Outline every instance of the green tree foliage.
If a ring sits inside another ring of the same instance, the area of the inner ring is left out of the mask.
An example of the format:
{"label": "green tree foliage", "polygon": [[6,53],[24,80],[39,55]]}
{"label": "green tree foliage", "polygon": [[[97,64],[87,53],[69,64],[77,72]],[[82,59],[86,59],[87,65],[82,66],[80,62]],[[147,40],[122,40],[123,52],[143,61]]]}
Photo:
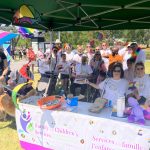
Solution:
{"label": "green tree foliage", "polygon": [[[74,46],[79,45],[77,44],[82,44],[84,45],[92,40],[96,41],[95,42],[95,46],[101,44],[103,42],[107,42],[111,44],[109,45],[112,45],[115,39],[123,39],[124,41],[131,42],[138,42],[138,43],[147,45],[147,47],[149,46],[150,42],[150,29],[140,29],[142,30],[136,29],[138,30],[113,30],[89,31],[83,31],[65,32],[61,32],[61,39],[62,43],[70,43]],[[103,34],[103,39],[99,39],[97,38],[99,33]],[[46,33],[45,38],[48,42],[50,37],[48,33]],[[54,32],[53,42],[57,37],[57,32]]]}

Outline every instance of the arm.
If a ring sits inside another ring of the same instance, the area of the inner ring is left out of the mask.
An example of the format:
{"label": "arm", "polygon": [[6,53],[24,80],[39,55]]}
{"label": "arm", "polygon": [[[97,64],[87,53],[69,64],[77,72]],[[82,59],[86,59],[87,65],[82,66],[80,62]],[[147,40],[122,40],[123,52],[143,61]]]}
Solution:
{"label": "arm", "polygon": [[96,89],[99,89],[99,86],[95,84],[90,82],[87,80],[87,84],[91,86]]}
{"label": "arm", "polygon": [[6,75],[8,71],[8,64],[6,59],[4,59],[4,70],[1,76],[0,77],[0,81],[4,81]]}
{"label": "arm", "polygon": [[8,70],[8,64],[6,58],[4,61],[4,70],[2,74],[2,76],[5,76],[7,74]]}

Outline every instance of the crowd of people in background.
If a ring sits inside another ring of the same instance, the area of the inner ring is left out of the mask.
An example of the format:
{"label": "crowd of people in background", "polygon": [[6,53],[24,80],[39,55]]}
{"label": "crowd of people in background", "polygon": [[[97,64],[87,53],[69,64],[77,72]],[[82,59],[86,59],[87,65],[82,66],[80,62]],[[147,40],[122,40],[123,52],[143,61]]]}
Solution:
{"label": "crowd of people in background", "polygon": [[[89,86],[97,90],[95,92],[102,93],[98,90],[104,90],[105,87],[105,93],[103,93],[104,98],[111,99],[115,104],[116,96],[125,94],[128,88],[130,82],[136,82],[138,86],[138,90],[137,99],[141,99],[141,96],[145,98],[150,98],[150,90],[147,88],[150,84],[150,77],[144,73],[144,65],[146,58],[145,51],[140,48],[137,43],[133,43],[129,44],[121,41],[115,41],[113,46],[109,46],[108,42],[104,42],[100,45],[93,47],[88,43],[85,45],[80,44],[76,46],[76,49],[73,49],[69,43],[62,44],[58,38],[50,50],[45,52],[40,48],[36,55],[34,51],[31,47],[26,50],[19,50],[19,59],[22,59],[22,55],[26,56],[29,61],[28,65],[29,69],[32,74],[34,73],[34,66],[38,63],[38,70],[41,75],[41,79],[39,82],[43,80],[48,84],[47,91],[47,95],[54,94],[56,85],[58,81],[61,81],[61,88],[66,96],[69,93],[71,93],[75,96],[77,93],[77,88],[80,88],[80,97],[85,99],[85,94],[87,91],[87,87]],[[0,78],[1,82],[7,74],[8,68],[5,55],[0,51],[0,62],[4,59],[3,63],[0,63]],[[52,78],[53,85],[48,82],[49,78]],[[101,94],[95,94],[100,95]]]}
{"label": "crowd of people in background", "polygon": [[[80,90],[80,96],[84,99],[86,91],[88,85],[84,82],[86,78],[89,82],[87,83],[91,83],[99,85],[107,78],[113,78],[115,74],[114,74],[113,70],[115,70],[113,65],[119,65],[120,69],[117,73],[121,70],[121,76],[118,77],[123,79],[128,82],[133,82],[136,77],[135,68],[135,64],[139,62],[145,64],[146,56],[144,51],[139,47],[137,43],[128,44],[121,41],[116,41],[113,46],[109,46],[109,43],[105,42],[93,48],[88,42],[86,46],[81,44],[77,45],[76,49],[73,50],[71,45],[67,43],[63,44],[57,39],[52,49],[48,54],[44,54],[40,49],[37,55],[37,58],[39,66],[39,71],[43,77],[48,76],[47,72],[52,73],[55,75],[53,87],[53,92],[59,78],[61,81],[62,88],[65,92],[65,94],[70,93],[76,96],[76,90],[79,86]],[[125,90],[128,87],[121,87]],[[119,86],[122,86],[122,82],[121,82]],[[47,94],[50,95],[49,91]]]}

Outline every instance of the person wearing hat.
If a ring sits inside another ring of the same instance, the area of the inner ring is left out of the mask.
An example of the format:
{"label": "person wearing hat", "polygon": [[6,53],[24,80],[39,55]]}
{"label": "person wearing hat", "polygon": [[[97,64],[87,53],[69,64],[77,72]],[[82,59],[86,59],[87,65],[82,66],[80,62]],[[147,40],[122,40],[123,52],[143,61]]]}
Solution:
{"label": "person wearing hat", "polygon": [[84,82],[86,78],[87,80],[90,76],[91,77],[93,71],[92,70],[92,69],[87,63],[88,60],[86,55],[84,55],[86,54],[82,55],[81,63],[78,63],[75,67],[75,79],[73,85],[71,86],[72,88],[70,89],[72,94],[75,95],[75,89],[78,87],[82,88],[81,89],[80,96],[82,100],[85,96],[84,96],[87,86]]}
{"label": "person wearing hat", "polygon": [[63,43],[59,40],[61,39],[56,39],[55,43],[55,47],[57,47],[59,51],[62,47],[61,44]]}
{"label": "person wearing hat", "polygon": [[136,43],[131,43],[130,48],[131,48],[133,52],[132,51],[132,56],[131,56],[133,60],[135,63],[140,62],[141,62],[145,63],[146,57],[145,51],[143,50],[139,47],[138,48],[138,44]]}
{"label": "person wearing hat", "polygon": [[8,69],[8,65],[6,56],[3,51],[3,48],[0,48],[0,82],[3,82],[5,79],[6,74],[7,76]]}

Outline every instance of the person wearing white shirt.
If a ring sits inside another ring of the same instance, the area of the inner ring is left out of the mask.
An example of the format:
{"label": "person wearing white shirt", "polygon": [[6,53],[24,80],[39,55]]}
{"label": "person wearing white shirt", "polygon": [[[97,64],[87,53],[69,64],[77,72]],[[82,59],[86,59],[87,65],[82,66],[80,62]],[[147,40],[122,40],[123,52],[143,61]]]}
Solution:
{"label": "person wearing white shirt", "polygon": [[75,89],[78,87],[82,88],[81,89],[81,96],[85,97],[84,96],[84,94],[86,90],[87,86],[84,82],[86,78],[87,79],[91,76],[92,72],[93,72],[91,67],[87,64],[87,56],[83,55],[82,58],[82,63],[77,64],[75,68],[76,72],[75,72],[76,74],[74,82],[71,89],[71,92],[74,96],[75,94]]}
{"label": "person wearing white shirt", "polygon": [[66,93],[67,93],[68,87],[69,78],[70,68],[70,64],[67,60],[66,62],[66,54],[62,54],[61,56],[61,60],[58,64],[57,66],[58,70],[61,75],[60,80],[61,78],[61,83],[62,87],[65,92]]}
{"label": "person wearing white shirt", "polygon": [[136,76],[134,80],[133,80],[135,83],[135,85],[138,91],[138,95],[137,100],[140,101],[140,98],[141,100],[143,96],[145,99],[150,99],[150,75],[146,74],[145,73],[145,67],[143,62],[139,62],[135,64],[135,74]]}
{"label": "person wearing white shirt", "polygon": [[108,70],[109,63],[109,59],[104,56],[106,56],[110,55],[112,53],[108,46],[106,42],[103,42],[101,46],[102,48],[100,51],[102,57],[104,61],[106,67]]}
{"label": "person wearing white shirt", "polygon": [[52,82],[48,82],[47,91],[43,94],[47,96],[48,95],[49,96],[54,92],[57,81],[57,78],[59,73],[57,67],[56,67],[59,62],[58,55],[57,57],[58,48],[57,47],[53,47],[52,51],[52,55],[51,53],[49,57],[48,56],[50,67],[50,71],[49,69],[51,76],[51,80],[48,80]]}
{"label": "person wearing white shirt", "polygon": [[90,82],[88,80],[87,83],[88,84],[93,87],[97,89],[100,89],[101,90],[103,95],[100,95],[104,98],[107,99],[107,100],[112,102],[112,106],[116,105],[117,100],[119,96],[124,96],[128,88],[128,84],[127,80],[123,78],[124,76],[124,72],[122,67],[120,63],[117,63],[113,66],[112,71],[112,76],[111,78],[107,78],[102,82],[98,85]]}
{"label": "person wearing white shirt", "polygon": [[76,64],[81,63],[83,52],[83,46],[81,45],[77,45],[77,55],[76,53],[73,57],[73,61],[75,65]]}
{"label": "person wearing white shirt", "polygon": [[133,51],[133,56],[134,54],[133,58],[135,59],[135,63],[140,62],[141,62],[145,63],[146,57],[145,51],[143,50],[139,47],[138,48],[138,44],[136,43],[131,43],[130,47]]}
{"label": "person wearing white shirt", "polygon": [[66,61],[70,62],[70,65],[73,61],[73,57],[74,55],[71,51],[71,46],[70,45],[66,43],[64,49],[65,47],[66,60]]}
{"label": "person wearing white shirt", "polygon": [[89,65],[91,60],[94,56],[94,53],[92,48],[90,44],[88,43],[86,46],[86,53],[88,54],[86,54],[88,58],[88,63]]}
{"label": "person wearing white shirt", "polygon": [[39,59],[39,66],[38,70],[39,68],[39,73],[43,76],[44,75],[45,77],[45,72],[49,71],[49,64],[45,54],[44,55],[44,56]]}

